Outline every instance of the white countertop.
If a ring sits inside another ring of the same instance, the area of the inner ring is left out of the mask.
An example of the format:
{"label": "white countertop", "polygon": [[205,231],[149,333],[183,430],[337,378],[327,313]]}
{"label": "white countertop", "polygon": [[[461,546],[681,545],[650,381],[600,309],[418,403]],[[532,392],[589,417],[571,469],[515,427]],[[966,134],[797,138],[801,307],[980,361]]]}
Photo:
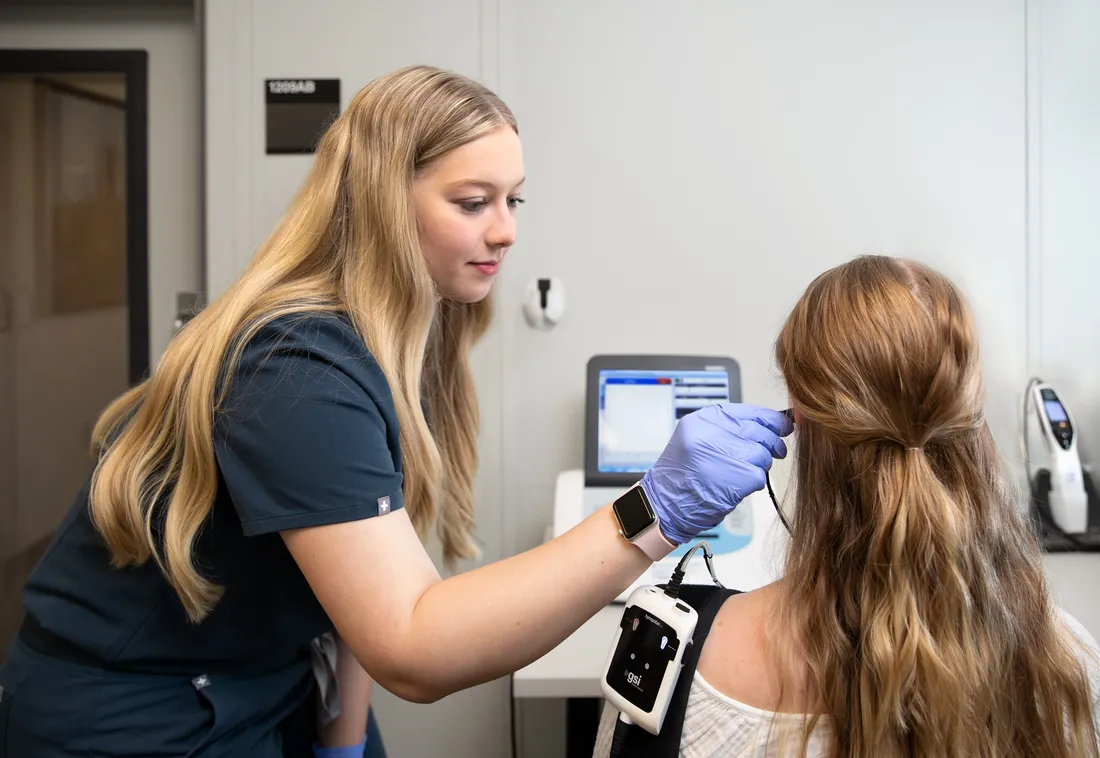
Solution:
{"label": "white countertop", "polygon": [[[540,698],[601,697],[599,675],[614,637],[616,627],[622,615],[624,606],[617,604],[606,607],[552,651],[513,675],[515,698]],[[1072,615],[1076,617],[1094,637],[1100,638],[1100,554],[1044,554],[1044,561],[1056,600]]]}
{"label": "white countertop", "polygon": [[537,698],[602,697],[599,682],[599,674],[614,639],[616,628],[622,616],[624,604],[613,604],[603,609],[551,652],[514,674],[514,692],[516,698]]}

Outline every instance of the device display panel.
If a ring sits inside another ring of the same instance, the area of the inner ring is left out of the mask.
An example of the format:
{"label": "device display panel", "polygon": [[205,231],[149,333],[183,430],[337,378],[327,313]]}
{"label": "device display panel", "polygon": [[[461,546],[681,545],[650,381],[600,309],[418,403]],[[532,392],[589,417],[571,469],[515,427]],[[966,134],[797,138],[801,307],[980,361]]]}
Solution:
{"label": "device display panel", "polygon": [[666,446],[679,419],[688,414],[705,406],[730,401],[730,377],[725,370],[700,371],[607,369],[599,372],[598,471],[608,473],[643,473],[651,467]]}

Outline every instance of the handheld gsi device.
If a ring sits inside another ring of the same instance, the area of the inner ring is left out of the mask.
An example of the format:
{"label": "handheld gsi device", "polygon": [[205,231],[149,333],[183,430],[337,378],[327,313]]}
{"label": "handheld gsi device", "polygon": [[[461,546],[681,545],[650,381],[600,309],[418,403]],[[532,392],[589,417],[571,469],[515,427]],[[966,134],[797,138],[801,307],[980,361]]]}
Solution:
{"label": "handheld gsi device", "polygon": [[[1088,523],[1087,494],[1085,489],[1082,468],[1078,450],[1076,429],[1072,418],[1056,392],[1051,386],[1034,379],[1029,385],[1025,398],[1025,446],[1026,442],[1027,407],[1029,403],[1036,411],[1041,432],[1049,458],[1050,480],[1049,504],[1051,516],[1061,530],[1070,534],[1086,532]],[[1028,452],[1025,447],[1025,460],[1029,460]]]}
{"label": "handheld gsi device", "polygon": [[684,555],[666,586],[640,586],[629,596],[600,680],[605,699],[620,711],[617,735],[626,727],[636,725],[655,735],[659,733],[678,680],[684,655],[693,642],[693,636],[698,619],[696,610],[678,599],[679,588],[684,576],[685,564],[697,550],[702,549],[713,581],[721,588],[713,569],[711,552],[706,542],[698,542]]}

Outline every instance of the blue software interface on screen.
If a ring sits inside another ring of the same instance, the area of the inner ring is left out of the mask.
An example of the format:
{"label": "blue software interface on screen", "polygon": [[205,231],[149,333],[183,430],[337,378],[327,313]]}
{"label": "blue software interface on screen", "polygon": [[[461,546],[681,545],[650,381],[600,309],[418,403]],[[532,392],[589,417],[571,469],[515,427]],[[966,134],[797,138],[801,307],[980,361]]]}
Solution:
{"label": "blue software interface on screen", "polygon": [[599,379],[598,453],[597,470],[608,473],[625,473],[644,472],[654,463],[666,446],[679,419],[703,406],[729,401],[729,374],[724,370],[669,371],[665,370],[617,370],[601,370]]}
{"label": "blue software interface on screen", "polygon": [[1043,402],[1050,421],[1054,423],[1068,421],[1068,418],[1061,403],[1057,401],[1047,401]]}

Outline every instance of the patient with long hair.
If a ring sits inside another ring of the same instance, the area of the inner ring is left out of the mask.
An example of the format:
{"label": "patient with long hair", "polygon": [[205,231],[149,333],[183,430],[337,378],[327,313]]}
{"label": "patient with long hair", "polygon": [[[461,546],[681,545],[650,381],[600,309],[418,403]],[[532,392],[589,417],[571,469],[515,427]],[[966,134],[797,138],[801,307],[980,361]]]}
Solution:
{"label": "patient with long hair", "polygon": [[[1100,715],[1100,657],[1095,640],[1051,599],[1039,548],[1024,515],[1025,498],[1010,482],[987,426],[977,336],[970,311],[957,288],[940,273],[912,262],[877,256],[859,258],[819,275],[796,304],[777,339],[776,356],[796,417],[791,536],[783,577],[772,585],[726,599],[706,640],[691,688],[680,744],[681,756],[798,756],[838,758],[1097,758]],[[608,744],[610,716],[606,714],[600,742]]]}

